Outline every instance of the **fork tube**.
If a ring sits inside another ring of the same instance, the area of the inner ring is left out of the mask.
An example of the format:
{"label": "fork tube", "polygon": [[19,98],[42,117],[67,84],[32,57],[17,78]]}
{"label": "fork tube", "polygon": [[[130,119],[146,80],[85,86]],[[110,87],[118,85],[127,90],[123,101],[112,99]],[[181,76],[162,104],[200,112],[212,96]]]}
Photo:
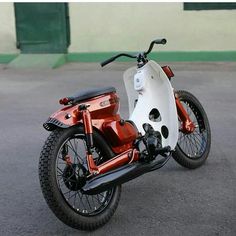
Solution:
{"label": "fork tube", "polygon": [[182,127],[182,131],[185,133],[191,133],[195,130],[195,126],[187,112],[184,107],[181,103],[177,94],[175,92],[175,99],[178,115],[180,119],[183,123]]}

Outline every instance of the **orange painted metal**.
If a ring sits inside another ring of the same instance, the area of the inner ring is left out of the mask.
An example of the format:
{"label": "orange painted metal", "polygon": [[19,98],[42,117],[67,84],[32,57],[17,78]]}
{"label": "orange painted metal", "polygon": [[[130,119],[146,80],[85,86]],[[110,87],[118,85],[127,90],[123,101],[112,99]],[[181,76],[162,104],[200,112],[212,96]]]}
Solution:
{"label": "orange painted metal", "polygon": [[[120,104],[119,103],[119,99],[116,93],[112,92],[91,98],[76,105],[71,105],[67,106],[51,115],[50,117],[58,120],[64,124],[69,127],[80,124],[83,125],[83,117],[82,113],[78,109],[79,105],[84,104],[89,104],[88,110],[90,114],[92,122],[92,127],[98,130],[99,132],[106,140],[111,147],[114,153],[119,154],[124,152],[129,149],[133,148],[133,142],[137,136],[137,132],[135,128],[130,124],[125,126],[129,129],[126,130],[121,127],[118,127],[116,122],[120,122],[121,118],[118,112]],[[119,142],[113,142],[113,137],[108,138],[109,134],[106,133],[105,127],[109,127],[107,126],[114,127],[114,134],[119,136],[115,137],[116,141],[119,140]],[[85,121],[85,125],[91,132],[91,127]],[[120,138],[118,137],[123,136]],[[111,125],[108,124],[111,123]]]}
{"label": "orange painted metal", "polygon": [[111,170],[119,167],[132,162],[135,161],[139,160],[139,154],[138,150],[134,149],[129,149],[123,153],[117,156],[116,156],[110,160],[98,166],[98,173],[100,174],[105,173]]}
{"label": "orange painted metal", "polygon": [[[78,109],[79,105],[86,103],[86,104],[90,104],[89,110],[91,115],[93,126],[98,127],[96,128],[101,129],[103,122],[106,121],[120,120],[120,116],[117,113],[119,109],[119,100],[116,94],[117,93],[109,93],[107,94],[101,95],[90,99],[80,103],[76,105],[71,105],[64,107],[53,114],[50,117],[58,120],[64,124],[70,126],[72,126],[81,123],[81,121],[82,117],[78,114],[80,113]],[[68,114],[72,117],[68,119],[66,117]],[[105,102],[105,104],[106,105],[101,106],[100,104]],[[112,101],[108,103],[106,103],[106,102],[107,101]]]}
{"label": "orange painted metal", "polygon": [[95,172],[96,174],[98,172],[98,168],[95,163],[93,158],[92,154],[87,153],[87,163],[89,171],[91,174]]}
{"label": "orange painted metal", "polygon": [[121,153],[129,149],[132,149],[133,147],[133,142],[130,142],[130,143],[119,146],[114,147],[114,145],[112,148],[113,152],[117,154]]}
{"label": "orange painted metal", "polygon": [[82,117],[84,128],[85,134],[91,134],[93,133],[93,129],[92,125],[90,112],[87,110],[83,110],[82,112],[81,110],[82,116]]}
{"label": "orange painted metal", "polygon": [[111,140],[111,145],[115,147],[119,147],[120,146],[131,142],[137,138],[138,136],[138,132],[134,126],[131,123],[123,121],[114,121],[110,122],[107,122],[103,123],[103,130],[106,137],[106,138]]}
{"label": "orange painted metal", "polygon": [[174,77],[174,73],[173,72],[169,66],[163,66],[162,68],[165,73],[169,79],[173,77]]}
{"label": "orange painted metal", "polygon": [[69,102],[69,98],[67,97],[60,99],[59,102],[61,105],[67,105]]}
{"label": "orange painted metal", "polygon": [[195,126],[188,114],[184,107],[181,103],[179,99],[177,94],[175,94],[175,99],[177,110],[178,115],[180,120],[182,121],[182,126],[181,128],[182,132],[188,134],[194,132],[195,128]]}

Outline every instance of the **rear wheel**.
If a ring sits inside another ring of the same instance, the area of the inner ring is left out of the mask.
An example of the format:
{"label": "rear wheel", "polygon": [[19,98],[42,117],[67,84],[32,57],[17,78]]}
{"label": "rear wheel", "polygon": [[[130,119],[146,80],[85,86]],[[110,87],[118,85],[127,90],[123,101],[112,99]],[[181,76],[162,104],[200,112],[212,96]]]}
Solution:
{"label": "rear wheel", "polygon": [[179,119],[179,136],[176,148],[172,155],[175,160],[181,165],[187,168],[192,169],[196,168],[202,165],[206,160],[208,156],[210,150],[211,142],[211,134],[209,122],[206,113],[197,98],[190,93],[186,91],[176,91],[180,101],[184,107],[191,119],[195,126],[194,132],[188,134],[182,131],[182,124]]}
{"label": "rear wheel", "polygon": [[[45,143],[41,153],[39,164],[39,175],[42,191],[48,205],[55,215],[66,224],[76,229],[89,230],[93,230],[105,224],[111,217],[114,213],[118,205],[121,191],[121,185],[99,194],[93,195],[89,195],[83,194],[80,190],[85,182],[84,174],[87,168],[86,157],[85,138],[82,127],[73,127],[69,129],[58,129],[52,132]],[[113,157],[113,153],[100,135],[95,130],[94,135],[94,152],[93,154],[95,163],[100,164]]]}

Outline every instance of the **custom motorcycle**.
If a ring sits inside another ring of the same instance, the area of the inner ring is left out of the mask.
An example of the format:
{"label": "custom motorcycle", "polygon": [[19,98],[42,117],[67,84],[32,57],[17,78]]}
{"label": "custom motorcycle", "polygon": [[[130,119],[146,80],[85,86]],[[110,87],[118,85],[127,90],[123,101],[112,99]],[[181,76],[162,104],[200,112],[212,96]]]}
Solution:
{"label": "custom motorcycle", "polygon": [[50,116],[43,126],[47,130],[51,132],[42,149],[39,164],[39,178],[43,194],[49,207],[60,220],[71,227],[83,230],[93,230],[107,223],[117,208],[121,193],[121,185],[137,177],[149,172],[154,171],[164,166],[172,156],[183,167],[191,169],[201,166],[206,160],[210,151],[211,139],[210,127],[206,113],[197,98],[187,91],[175,91],[170,82],[174,75],[169,66],[162,67],[152,60],[148,60],[147,55],[152,51],[154,44],[166,44],[166,39],[158,39],[151,42],[148,50],[134,55],[123,53],[115,56],[101,63],[102,67],[122,56],[137,59],[137,66],[126,70],[124,74],[124,81],[129,103],[129,120],[121,119],[119,112],[119,98],[114,87],[93,88],[81,91],[72,96],[62,98],[59,102],[65,107]]}

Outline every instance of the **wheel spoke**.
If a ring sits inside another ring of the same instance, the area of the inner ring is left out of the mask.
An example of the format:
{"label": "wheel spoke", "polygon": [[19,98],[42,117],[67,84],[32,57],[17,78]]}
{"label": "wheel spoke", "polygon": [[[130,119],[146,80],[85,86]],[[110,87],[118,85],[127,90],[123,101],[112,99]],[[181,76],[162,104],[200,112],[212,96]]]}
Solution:
{"label": "wheel spoke", "polygon": [[86,209],[88,208],[84,205],[83,198],[83,194],[79,195],[81,194],[78,193],[80,200],[80,201],[82,204],[85,210]]}
{"label": "wheel spoke", "polygon": [[192,133],[188,134],[183,133],[181,129],[181,123],[179,124],[180,126],[180,134],[178,140],[178,145],[181,149],[189,158],[193,158],[195,159],[200,157],[204,151],[206,147],[206,137],[207,133],[200,133],[200,128],[198,127],[204,127],[203,119],[201,119],[195,105],[190,102],[185,101],[181,101],[181,102],[189,116],[195,127],[195,129]]}
{"label": "wheel spoke", "polygon": [[[77,159],[78,161],[83,163],[84,162],[82,157],[80,157],[80,155],[78,155],[78,153],[74,150],[74,148],[67,144],[67,145],[70,149],[75,154],[76,157],[79,157]],[[79,158],[79,159],[78,159]]]}
{"label": "wheel spoke", "polygon": [[63,174],[63,172],[57,165],[57,170],[58,168],[57,172],[60,172],[58,173]]}
{"label": "wheel spoke", "polygon": [[85,195],[86,199],[90,209],[92,210],[92,208],[90,204],[90,201],[88,199],[88,195]]}
{"label": "wheel spoke", "polygon": [[191,137],[188,137],[190,142],[193,149],[191,150],[193,150],[192,154],[195,155],[199,152],[197,151],[198,149],[196,145],[196,144],[199,145],[196,143],[194,143]]}
{"label": "wheel spoke", "polygon": [[[77,193],[76,191],[73,195],[69,195],[69,198],[66,199],[68,200],[74,197]],[[71,191],[70,192],[71,194]]]}
{"label": "wheel spoke", "polygon": [[198,147],[201,147],[202,143],[194,134],[191,136],[192,138],[195,142]]}
{"label": "wheel spoke", "polygon": [[[65,141],[59,150],[56,163],[56,168],[57,180],[58,186],[62,195],[73,210],[74,209],[78,214],[87,215],[95,215],[104,210],[107,206],[113,194],[113,190],[109,190],[105,192],[94,195],[89,195],[83,194],[80,190],[81,176],[81,165],[83,165],[86,160],[86,154],[84,157],[80,157],[83,152],[86,153],[86,144],[83,135],[83,139],[81,136],[73,136]],[[93,155],[94,159],[97,163],[102,163],[103,156],[99,148],[95,147]],[[61,151],[64,145],[68,151],[67,155],[71,157],[72,164],[68,165],[64,159],[63,161],[63,155]]]}

